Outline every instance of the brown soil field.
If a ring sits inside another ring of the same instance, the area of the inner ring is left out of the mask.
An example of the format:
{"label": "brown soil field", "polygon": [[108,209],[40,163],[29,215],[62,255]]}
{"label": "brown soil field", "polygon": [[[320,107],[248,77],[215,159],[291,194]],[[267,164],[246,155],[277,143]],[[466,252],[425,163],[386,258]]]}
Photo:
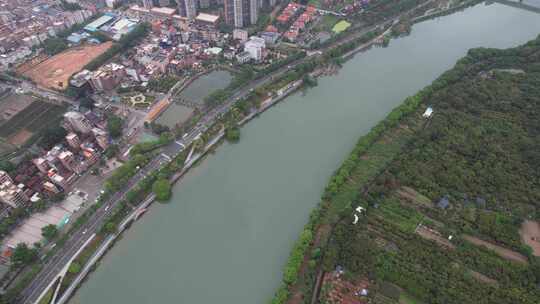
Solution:
{"label": "brown soil field", "polygon": [[476,245],[480,246],[484,246],[489,249],[494,251],[500,256],[505,259],[525,264],[529,264],[527,258],[523,255],[519,253],[503,247],[491,243],[472,236],[466,235],[461,236],[466,240]]}
{"label": "brown soil field", "polygon": [[412,202],[413,203],[419,206],[423,206],[429,208],[433,208],[433,204],[430,199],[419,193],[413,189],[409,187],[403,186],[397,192],[400,197]]}
{"label": "brown soil field", "polygon": [[450,241],[443,237],[436,231],[428,228],[424,226],[420,226],[416,228],[416,233],[422,237],[422,238],[435,241],[435,242],[444,247],[452,249],[455,249],[455,247]]}
{"label": "brown soil field", "polygon": [[112,46],[112,42],[109,41],[98,45],[88,45],[73,47],[50,58],[36,65],[24,73],[24,75],[30,78],[39,85],[47,88],[64,90],[67,87],[69,79],[72,75],[79,71],[87,64],[102,54]]}
{"label": "brown soil field", "polygon": [[477,279],[478,281],[496,286],[498,286],[498,281],[497,281],[486,276],[478,272],[471,270],[469,270],[469,272],[473,278]]}
{"label": "brown soil field", "polygon": [[7,141],[11,144],[18,146],[20,146],[22,145],[28,140],[32,137],[33,133],[25,129],[22,129],[10,137],[9,137]]}
{"label": "brown soil field", "polygon": [[540,256],[540,225],[538,222],[530,220],[525,220],[522,225],[520,232],[521,237],[523,242],[532,248],[534,256]]}

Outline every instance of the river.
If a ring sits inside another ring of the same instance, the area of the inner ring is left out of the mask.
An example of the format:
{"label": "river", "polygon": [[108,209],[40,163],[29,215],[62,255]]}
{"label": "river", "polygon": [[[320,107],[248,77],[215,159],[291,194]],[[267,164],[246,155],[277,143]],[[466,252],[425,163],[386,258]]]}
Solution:
{"label": "river", "polygon": [[267,303],[280,283],[283,266],[292,247],[331,174],[348,154],[357,140],[406,97],[416,92],[452,66],[469,48],[482,46],[503,48],[520,45],[540,33],[540,15],[497,4],[486,6],[482,4],[455,14],[415,25],[411,35],[391,41],[389,48],[377,48],[358,55],[346,63],[337,75],[320,79],[317,87],[289,97],[243,128],[240,143],[224,144],[175,186],[173,200],[168,204],[155,204],[123,237],[108,254],[73,298],[72,303],[125,303],[246,304]]}

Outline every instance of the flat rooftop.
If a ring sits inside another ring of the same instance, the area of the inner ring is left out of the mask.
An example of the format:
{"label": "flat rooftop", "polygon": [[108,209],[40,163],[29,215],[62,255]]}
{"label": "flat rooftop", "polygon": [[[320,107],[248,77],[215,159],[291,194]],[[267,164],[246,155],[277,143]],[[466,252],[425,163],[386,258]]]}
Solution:
{"label": "flat rooftop", "polygon": [[104,15],[99,18],[90,23],[91,24],[86,25],[84,29],[91,32],[95,31],[100,27],[109,22],[113,19],[113,17],[109,15]]}
{"label": "flat rooftop", "polygon": [[171,16],[175,13],[176,9],[172,8],[162,7],[155,7],[151,9],[152,14],[153,13],[157,13],[167,15],[171,15]]}
{"label": "flat rooftop", "polygon": [[199,21],[211,23],[215,23],[219,20],[219,16],[217,15],[213,15],[205,13],[200,13],[196,18],[197,21]]}

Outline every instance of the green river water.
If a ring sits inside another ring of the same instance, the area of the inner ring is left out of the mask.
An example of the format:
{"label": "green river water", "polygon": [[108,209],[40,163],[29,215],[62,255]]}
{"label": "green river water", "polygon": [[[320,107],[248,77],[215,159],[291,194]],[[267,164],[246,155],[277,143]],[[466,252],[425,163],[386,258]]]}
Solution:
{"label": "green river water", "polygon": [[244,127],[240,143],[223,145],[175,186],[173,199],[168,205],[156,204],[132,227],[106,256],[72,299],[71,303],[98,304],[121,303],[249,304],[267,303],[280,283],[284,264],[292,247],[331,174],[352,149],[356,141],[406,97],[415,93],[453,65],[469,48],[482,46],[503,48],[520,45],[540,33],[540,14],[496,4],[486,6],[482,4],[455,14],[415,25],[410,36],[391,41],[389,48],[377,48],[358,55],[346,63],[337,75],[320,79],[318,87],[291,96]]}

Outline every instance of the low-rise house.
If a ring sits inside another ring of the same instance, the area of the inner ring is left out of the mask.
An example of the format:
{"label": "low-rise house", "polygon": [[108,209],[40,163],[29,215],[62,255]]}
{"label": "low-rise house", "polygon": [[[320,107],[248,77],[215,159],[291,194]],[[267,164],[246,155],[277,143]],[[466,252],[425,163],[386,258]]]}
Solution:
{"label": "low-rise house", "polygon": [[269,45],[275,45],[277,42],[280,36],[279,33],[275,32],[264,32],[260,34],[260,37],[264,39],[265,43]]}
{"label": "low-rise house", "polygon": [[449,201],[449,197],[445,195],[445,196],[442,197],[437,204],[437,207],[441,209],[447,209],[450,205]]}
{"label": "low-rise house", "polygon": [[237,61],[241,64],[249,62],[251,60],[251,56],[249,52],[244,51],[236,55],[236,57]]}

